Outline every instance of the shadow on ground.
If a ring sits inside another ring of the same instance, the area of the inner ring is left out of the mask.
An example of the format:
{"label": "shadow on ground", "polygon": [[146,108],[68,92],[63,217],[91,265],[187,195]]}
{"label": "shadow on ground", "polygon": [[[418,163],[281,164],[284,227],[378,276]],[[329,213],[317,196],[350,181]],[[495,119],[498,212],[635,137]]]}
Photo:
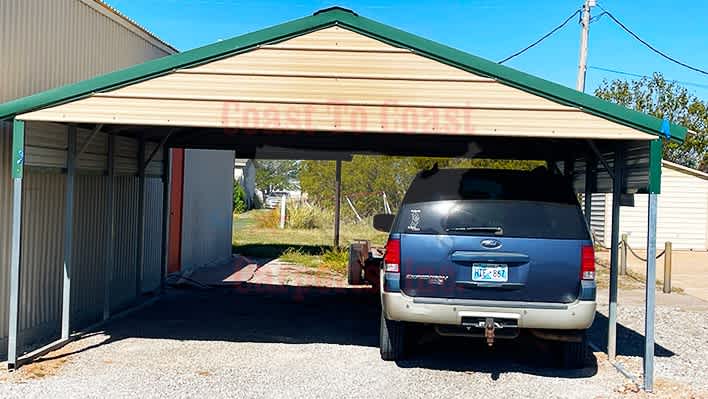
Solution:
{"label": "shadow on ground", "polygon": [[[360,290],[350,292],[317,287],[290,287],[247,284],[240,289],[236,287],[204,289],[171,289],[155,303],[125,317],[111,322],[103,328],[110,338],[94,347],[129,338],[142,338],[300,344],[317,343],[378,347],[378,334],[380,311],[378,296]],[[555,346],[527,337],[511,341],[499,341],[491,349],[479,340],[438,337],[423,329],[416,334],[416,344],[407,358],[397,362],[398,367],[488,373],[496,380],[501,374],[511,372],[569,378],[589,377],[597,373],[597,365],[594,355],[587,359],[587,366],[580,370],[565,370],[557,367]],[[44,358],[39,361],[48,361],[92,349],[86,346],[78,350]],[[380,361],[377,351],[371,361]]]}
{"label": "shadow on ground", "polygon": [[[618,323],[617,330],[616,354],[622,356],[642,357],[644,354],[644,335],[641,334]],[[599,349],[607,354],[608,330],[608,318],[601,313],[596,312],[595,320],[589,331],[589,335],[591,342],[598,346]],[[661,345],[655,343],[655,356],[660,357],[670,357],[675,355],[675,353]]]}
{"label": "shadow on ground", "polygon": [[254,244],[232,245],[232,253],[251,257],[273,259],[279,258],[288,250],[298,250],[303,253],[309,255],[320,255],[326,250],[331,248],[331,246],[325,245],[320,246],[314,245],[281,244],[270,244],[254,243]]}

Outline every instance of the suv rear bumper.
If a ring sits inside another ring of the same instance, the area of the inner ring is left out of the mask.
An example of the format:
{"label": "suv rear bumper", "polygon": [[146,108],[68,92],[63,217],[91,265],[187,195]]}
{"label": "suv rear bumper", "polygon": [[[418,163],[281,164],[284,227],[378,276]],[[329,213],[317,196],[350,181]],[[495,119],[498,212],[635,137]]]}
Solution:
{"label": "suv rear bumper", "polygon": [[386,318],[392,320],[432,324],[461,325],[463,317],[489,317],[503,319],[517,319],[519,328],[550,329],[562,330],[566,329],[579,330],[589,328],[594,319],[596,307],[596,301],[583,301],[579,300],[569,304],[552,303],[486,301],[412,297],[407,296],[399,292],[382,292],[382,306]]}

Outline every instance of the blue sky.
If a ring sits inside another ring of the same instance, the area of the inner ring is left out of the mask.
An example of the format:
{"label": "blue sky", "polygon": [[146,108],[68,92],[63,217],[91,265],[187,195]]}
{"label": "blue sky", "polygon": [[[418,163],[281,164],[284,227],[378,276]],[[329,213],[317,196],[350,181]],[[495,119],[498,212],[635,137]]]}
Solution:
{"label": "blue sky", "polygon": [[[344,0],[338,3],[319,0],[274,1],[270,0],[106,0],[113,6],[180,50],[186,50],[311,14],[315,11],[335,4],[350,8],[362,15],[491,60],[497,61],[526,46],[560,23],[582,4],[582,0],[482,0],[452,1]],[[708,1],[688,0],[661,1],[599,0],[600,4],[652,45],[685,63],[708,70]],[[605,16],[590,26],[589,65],[643,75],[661,71],[667,79],[687,82],[686,87],[704,100],[708,100],[708,76],[684,68],[661,58],[628,35]],[[575,86],[578,56],[579,26],[576,19],[537,47],[508,62],[509,66],[571,87]],[[605,79],[633,78],[590,68],[587,76],[586,91],[591,92]],[[595,7],[592,15],[600,14],[601,10]]]}

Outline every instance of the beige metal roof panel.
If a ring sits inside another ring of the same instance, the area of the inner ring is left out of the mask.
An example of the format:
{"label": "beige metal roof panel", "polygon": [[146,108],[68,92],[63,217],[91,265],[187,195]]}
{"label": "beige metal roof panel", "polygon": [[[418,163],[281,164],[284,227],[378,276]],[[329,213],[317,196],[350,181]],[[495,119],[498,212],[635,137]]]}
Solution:
{"label": "beige metal roof panel", "polygon": [[109,120],[116,124],[208,127],[290,130],[343,131],[390,133],[428,133],[503,136],[576,137],[583,135],[596,138],[621,139],[653,139],[651,135],[577,111],[556,111],[449,108],[370,106],[327,104],[321,105],[282,103],[245,103],[217,101],[130,99],[129,103],[120,98],[94,97],[55,108],[23,115],[24,119],[32,120],[36,115],[57,120],[65,119],[87,123],[99,123]]}
{"label": "beige metal roof panel", "polygon": [[280,43],[151,79],[73,102],[21,115],[20,119],[143,125],[213,127],[258,129],[408,133],[470,134],[470,135],[628,139],[650,139],[654,136],[521,90],[452,67],[338,27],[331,27]]}
{"label": "beige metal roof panel", "polygon": [[319,77],[232,75],[201,75],[177,73],[113,91],[96,95],[102,97],[121,97],[167,99],[187,99],[221,101],[275,102],[286,103],[347,104],[436,107],[523,109],[540,109],[571,110],[575,109],[493,82],[432,81],[421,82],[396,79],[351,79],[331,77]]}
{"label": "beige metal roof panel", "polygon": [[274,45],[270,45],[270,47],[285,48],[307,48],[315,50],[320,49],[342,48],[347,49],[358,49],[368,51],[381,51],[385,52],[398,51],[408,52],[409,50],[397,48],[363,35],[359,35],[338,26],[328,27],[308,34],[296,37]]}
{"label": "beige metal roof panel", "polygon": [[[336,51],[326,50],[316,51],[296,50],[260,49],[192,68],[180,69],[180,73],[215,74],[229,74],[291,76],[323,76],[345,78],[377,78],[417,80],[487,81],[495,81],[492,79],[476,75],[409,53],[392,54],[376,52],[362,53],[351,51]],[[323,72],[322,63],[323,58],[327,60],[327,70]],[[364,55],[367,62],[361,62]]]}

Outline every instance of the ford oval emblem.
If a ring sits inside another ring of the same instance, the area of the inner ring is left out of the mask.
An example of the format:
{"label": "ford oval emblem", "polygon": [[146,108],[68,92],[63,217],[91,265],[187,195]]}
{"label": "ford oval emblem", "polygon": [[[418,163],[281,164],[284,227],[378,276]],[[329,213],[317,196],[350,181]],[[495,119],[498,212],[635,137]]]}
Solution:
{"label": "ford oval emblem", "polygon": [[502,244],[499,240],[493,239],[486,239],[481,241],[481,246],[482,246],[489,249],[495,249],[500,248]]}

